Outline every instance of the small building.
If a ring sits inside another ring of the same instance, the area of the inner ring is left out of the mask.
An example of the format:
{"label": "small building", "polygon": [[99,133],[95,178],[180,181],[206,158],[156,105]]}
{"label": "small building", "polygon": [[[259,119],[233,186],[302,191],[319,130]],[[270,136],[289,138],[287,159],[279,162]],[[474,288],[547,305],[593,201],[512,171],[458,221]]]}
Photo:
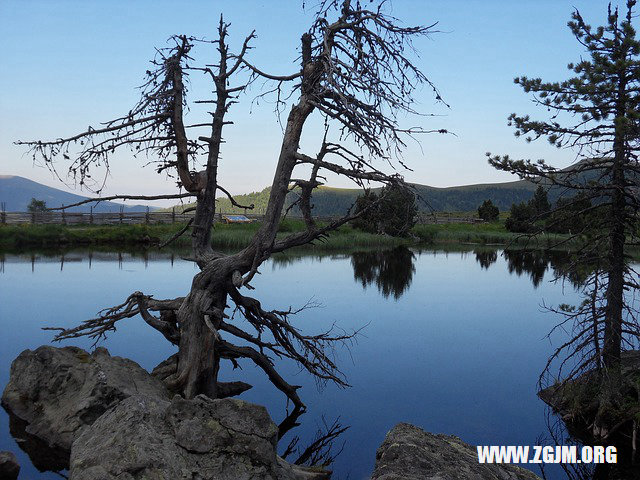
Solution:
{"label": "small building", "polygon": [[227,224],[236,223],[251,223],[255,220],[250,219],[244,215],[223,215],[222,218],[223,223]]}

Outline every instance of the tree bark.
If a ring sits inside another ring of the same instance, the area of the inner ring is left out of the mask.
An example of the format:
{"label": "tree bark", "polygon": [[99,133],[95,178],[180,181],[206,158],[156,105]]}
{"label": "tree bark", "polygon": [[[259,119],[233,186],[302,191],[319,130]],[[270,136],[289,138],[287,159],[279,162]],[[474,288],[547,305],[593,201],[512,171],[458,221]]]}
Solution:
{"label": "tree bark", "polygon": [[175,377],[171,382],[182,392],[185,398],[192,398],[202,393],[212,398],[217,398],[217,379],[220,359],[216,343],[220,340],[216,332],[222,318],[213,314],[213,312],[223,312],[226,304],[226,291],[222,288],[224,284],[218,281],[214,283],[206,280],[212,276],[218,279],[225,273],[217,271],[211,272],[202,272],[196,275],[192,283],[191,291],[184,301],[177,313],[177,317],[181,330],[177,371]]}
{"label": "tree bark", "polygon": [[627,82],[623,72],[618,80],[618,92],[616,104],[616,123],[613,149],[614,153],[611,184],[613,190],[611,196],[611,219],[612,225],[609,238],[610,244],[608,264],[608,283],[606,293],[606,304],[604,339],[602,352],[604,365],[615,382],[620,374],[620,361],[622,346],[622,328],[625,264],[625,258],[624,249],[627,218],[625,194],[626,186],[624,167],[625,163],[626,119],[627,111],[626,92]]}

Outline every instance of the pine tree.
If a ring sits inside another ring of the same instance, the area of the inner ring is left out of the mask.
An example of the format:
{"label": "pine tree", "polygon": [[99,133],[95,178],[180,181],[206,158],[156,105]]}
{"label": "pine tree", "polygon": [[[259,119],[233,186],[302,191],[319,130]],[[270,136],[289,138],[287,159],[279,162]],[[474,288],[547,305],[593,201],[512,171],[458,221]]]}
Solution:
{"label": "pine tree", "polygon": [[27,207],[27,211],[31,213],[47,211],[46,202],[32,197],[30,202]]}
{"label": "pine tree", "polygon": [[532,211],[537,220],[541,219],[546,218],[551,209],[551,205],[548,199],[547,193],[545,189],[540,184],[536,190],[533,197],[530,201],[529,204],[532,209]]}
{"label": "pine tree", "polygon": [[370,233],[384,234],[399,237],[407,236],[417,221],[417,208],[415,194],[408,188],[397,184],[382,188],[378,196],[374,191],[369,190],[357,198],[355,205],[355,212],[362,212],[359,217],[351,222],[354,227]]}
{"label": "pine tree", "polygon": [[523,136],[529,141],[545,138],[555,147],[570,149],[579,161],[568,169],[558,170],[544,161],[514,160],[506,156],[489,156],[489,162],[498,169],[515,173],[524,178],[559,186],[572,200],[560,203],[555,210],[572,208],[579,201],[583,206],[580,212],[586,220],[582,232],[571,232],[579,235],[588,235],[587,241],[583,241],[576,264],[591,264],[592,272],[583,287],[585,299],[581,306],[560,308],[566,316],[565,320],[574,322],[574,337],[556,351],[551,360],[569,358],[570,372],[564,372],[565,379],[594,368],[600,372],[601,383],[600,410],[592,430],[603,436],[607,430],[597,421],[603,417],[603,404],[615,404],[621,378],[621,351],[636,347],[640,338],[637,303],[632,292],[639,287],[637,273],[633,271],[625,251],[625,242],[636,243],[639,237],[637,228],[639,175],[638,153],[640,136],[640,45],[633,27],[635,0],[627,0],[625,15],[609,6],[606,25],[595,28],[589,26],[577,10],[568,24],[576,39],[587,49],[587,55],[577,63],[567,66],[575,75],[565,81],[547,83],[538,78],[517,77],[514,82],[533,95],[535,103],[550,112],[549,120],[533,120],[527,115],[511,114],[508,123],[516,128],[516,136]]}
{"label": "pine tree", "polygon": [[497,220],[499,216],[499,209],[495,206],[491,200],[485,200],[482,205],[478,207],[478,216],[483,220],[489,222]]}

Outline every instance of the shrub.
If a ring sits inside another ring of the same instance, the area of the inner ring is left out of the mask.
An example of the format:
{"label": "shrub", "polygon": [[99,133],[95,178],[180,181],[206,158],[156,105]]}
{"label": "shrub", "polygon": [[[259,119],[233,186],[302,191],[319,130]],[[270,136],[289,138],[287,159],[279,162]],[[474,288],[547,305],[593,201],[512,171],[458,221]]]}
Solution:
{"label": "shrub", "polygon": [[497,220],[499,215],[499,211],[498,207],[493,204],[491,200],[485,200],[482,205],[478,209],[478,216],[483,220],[489,222]]}

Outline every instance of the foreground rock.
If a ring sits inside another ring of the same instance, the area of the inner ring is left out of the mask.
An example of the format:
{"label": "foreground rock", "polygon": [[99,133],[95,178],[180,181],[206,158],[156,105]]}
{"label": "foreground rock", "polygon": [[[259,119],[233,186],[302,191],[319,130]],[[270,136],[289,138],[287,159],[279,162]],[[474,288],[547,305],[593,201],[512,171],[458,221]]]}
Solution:
{"label": "foreground rock", "polygon": [[39,441],[62,454],[62,464],[66,463],[74,440],[86,426],[90,425],[107,410],[131,395],[142,394],[168,399],[169,395],[160,381],[152,377],[134,361],[118,357],[111,357],[106,349],[98,348],[91,355],[79,348],[73,347],[57,348],[44,345],[33,351],[25,350],[12,363],[9,382],[2,396],[2,404],[12,417],[12,433],[22,430],[27,438],[17,438],[18,442],[26,443]]}
{"label": "foreground rock", "polygon": [[72,447],[70,480],[125,480],[143,478],[158,480],[190,479],[207,480],[293,480],[329,478],[325,474],[287,464],[276,456],[277,429],[264,407],[235,399],[210,399],[202,395],[188,401],[176,395],[171,401],[149,396],[139,395],[128,398],[103,415],[77,438]]}
{"label": "foreground rock", "polygon": [[[2,404],[9,413],[11,434],[40,471],[70,468],[70,480],[196,479],[201,480],[307,480],[328,478],[327,472],[290,465],[276,455],[277,431],[265,408],[239,400],[225,399],[213,400],[203,396],[188,401],[178,396],[171,399],[161,380],[151,375],[131,360],[110,356],[106,349],[98,348],[91,354],[77,347],[58,348],[43,346],[34,351],[25,350],[12,362],[10,380],[2,396]],[[251,387],[247,384],[236,382],[221,385],[229,395]],[[171,362],[162,362],[165,367]]]}
{"label": "foreground rock", "polygon": [[630,439],[634,436],[633,427],[636,422],[638,411],[638,402],[630,400],[640,398],[640,386],[638,382],[640,375],[640,350],[621,352],[621,380],[618,386],[617,401],[606,403],[600,401],[601,380],[597,371],[591,370],[572,380],[551,386],[540,391],[538,395],[565,423],[570,434],[586,444],[615,444],[619,449],[632,451]]}
{"label": "foreground rock", "polygon": [[4,451],[0,451],[0,479],[5,480],[17,480],[20,469],[20,466],[14,454],[10,452]]}
{"label": "foreground rock", "polygon": [[400,423],[389,432],[376,454],[376,464],[371,480],[541,480],[530,471],[513,465],[479,464],[476,448],[463,442],[458,437],[439,434],[432,434],[410,424]]}

